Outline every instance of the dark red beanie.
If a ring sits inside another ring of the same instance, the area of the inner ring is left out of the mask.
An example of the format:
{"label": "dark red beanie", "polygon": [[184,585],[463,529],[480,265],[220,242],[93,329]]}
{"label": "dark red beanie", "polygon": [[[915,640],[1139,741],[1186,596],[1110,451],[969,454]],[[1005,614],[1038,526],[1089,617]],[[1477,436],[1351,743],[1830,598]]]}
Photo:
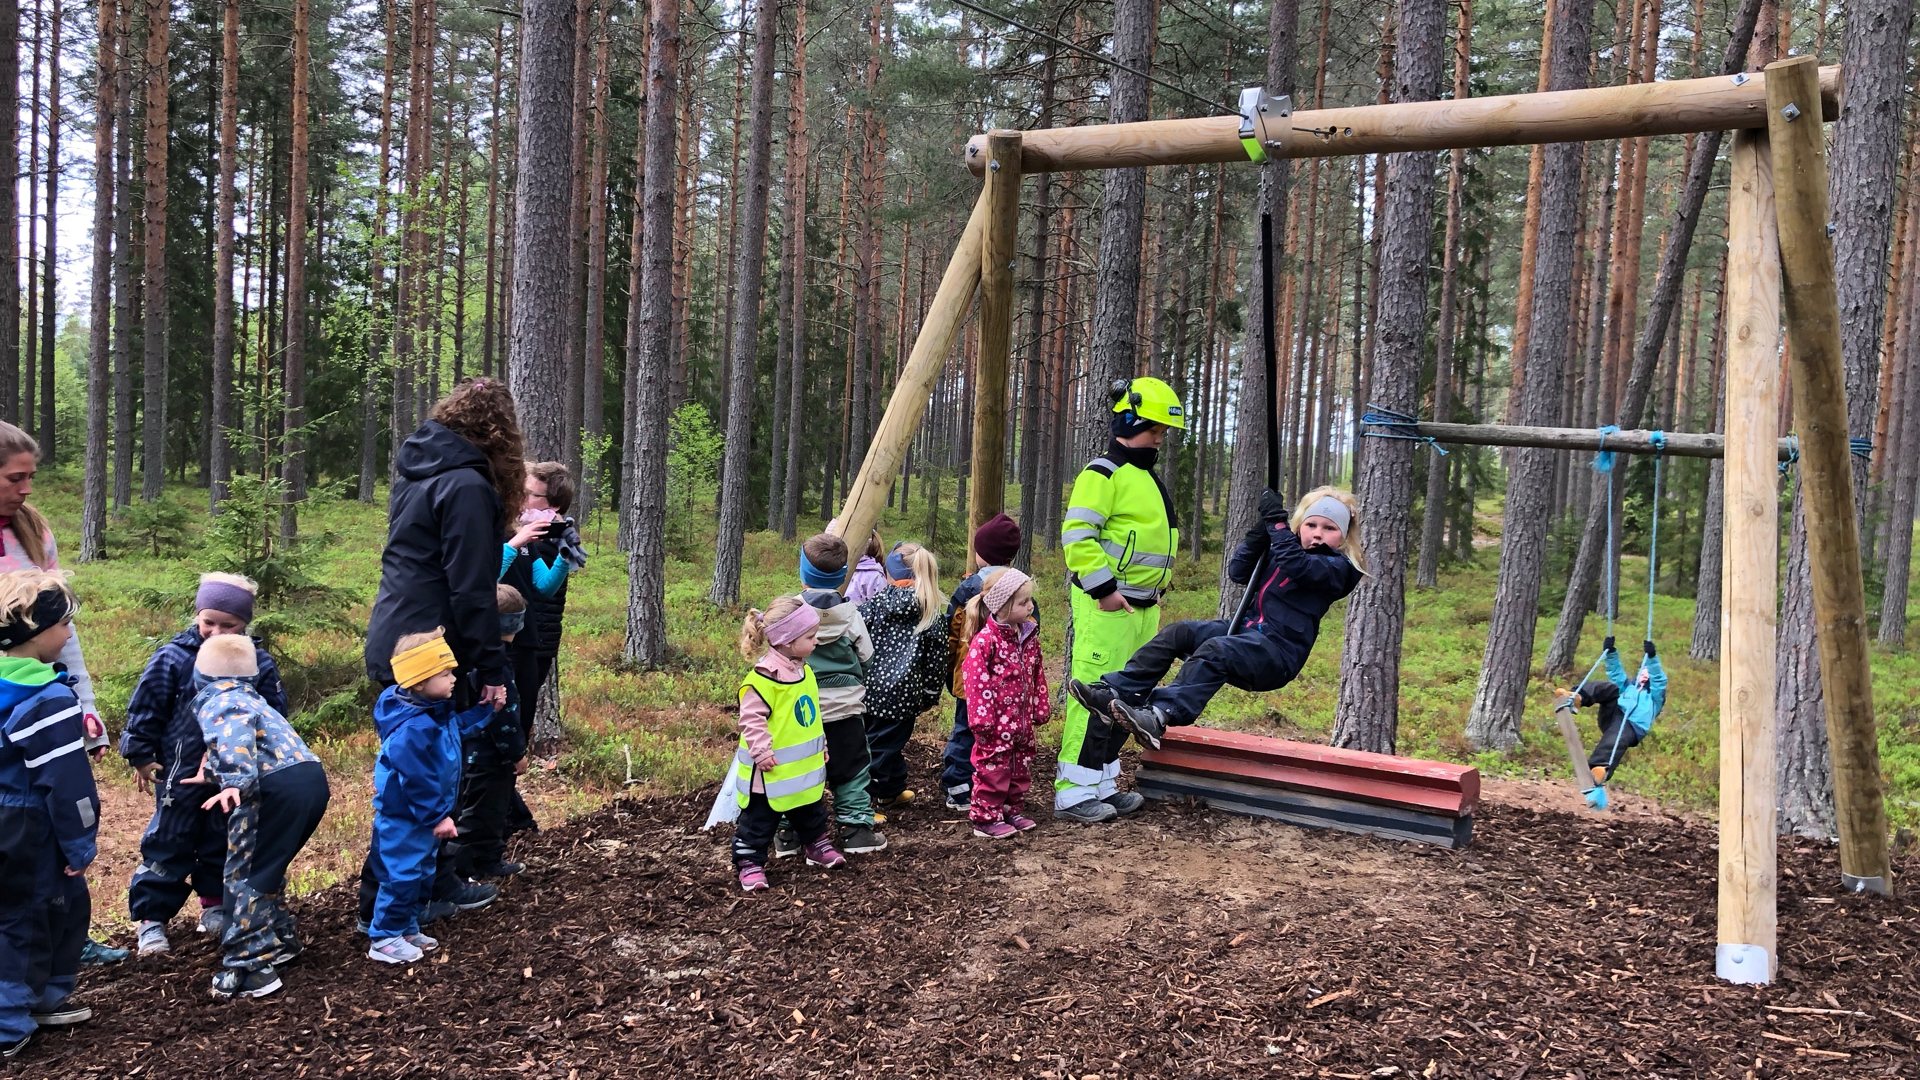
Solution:
{"label": "dark red beanie", "polygon": [[975,532],[973,538],[973,551],[984,566],[1008,566],[1021,546],[1022,532],[1019,524],[1005,513],[999,513],[981,525]]}

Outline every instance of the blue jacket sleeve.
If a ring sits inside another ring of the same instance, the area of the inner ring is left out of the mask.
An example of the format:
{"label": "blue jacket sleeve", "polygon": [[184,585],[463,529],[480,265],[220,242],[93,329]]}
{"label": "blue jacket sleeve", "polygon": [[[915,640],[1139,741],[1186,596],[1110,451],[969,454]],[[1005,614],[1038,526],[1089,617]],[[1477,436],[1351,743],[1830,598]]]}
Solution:
{"label": "blue jacket sleeve", "polygon": [[440,789],[442,743],[437,725],[423,716],[405,724],[389,738],[383,749],[391,770],[390,792],[396,805],[388,808],[394,815],[422,825],[434,825],[445,817],[448,795]]}
{"label": "blue jacket sleeve", "polygon": [[1649,690],[1656,717],[1664,709],[1668,684],[1668,677],[1658,656],[1650,656],[1644,661],[1649,673]]}
{"label": "blue jacket sleeve", "polygon": [[254,685],[259,694],[278,712],[284,717],[290,716],[288,699],[275,660],[262,649],[257,649],[256,653],[259,669]]}
{"label": "blue jacket sleeve", "polygon": [[1294,532],[1284,523],[1269,529],[1269,557],[1271,565],[1292,581],[1323,590],[1341,598],[1351,591],[1358,579],[1358,572],[1344,556],[1315,555],[1305,551]]}
{"label": "blue jacket sleeve", "polygon": [[1608,649],[1603,652],[1603,658],[1609,679],[1617,686],[1624,687],[1628,685],[1628,679],[1617,650]]}
{"label": "blue jacket sleeve", "polygon": [[496,714],[491,705],[483,703],[455,715],[453,721],[462,737],[480,732],[492,722]]}
{"label": "blue jacket sleeve", "polygon": [[155,652],[149,660],[129,700],[120,745],[120,754],[136,767],[160,760],[178,686],[173,644],[168,643]]}
{"label": "blue jacket sleeve", "polygon": [[502,556],[499,571],[498,580],[503,580],[517,557],[518,553],[511,545],[502,543]]}
{"label": "blue jacket sleeve", "polygon": [[1255,541],[1257,530],[1250,530],[1248,537],[1239,544],[1232,554],[1227,567],[1227,577],[1234,583],[1244,585],[1249,583],[1259,561],[1260,556],[1266,552]]}
{"label": "blue jacket sleeve", "polygon": [[535,587],[542,595],[550,598],[555,595],[567,580],[571,567],[564,559],[556,557],[552,562],[544,562],[538,559],[533,559],[532,572],[532,580]]}
{"label": "blue jacket sleeve", "polygon": [[95,859],[99,806],[98,794],[85,750],[85,733],[79,701],[69,694],[43,694],[9,723],[7,737],[12,748],[22,756],[32,789],[40,798],[52,822],[52,832],[68,868],[83,870]]}

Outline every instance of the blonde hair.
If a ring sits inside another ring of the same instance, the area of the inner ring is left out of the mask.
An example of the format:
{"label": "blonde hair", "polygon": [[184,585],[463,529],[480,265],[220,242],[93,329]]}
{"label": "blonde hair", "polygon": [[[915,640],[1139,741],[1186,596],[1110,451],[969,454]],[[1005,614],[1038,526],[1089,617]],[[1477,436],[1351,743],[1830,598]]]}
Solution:
{"label": "blonde hair", "polygon": [[[993,579],[1008,568],[997,568],[981,580],[981,591],[964,606],[959,648],[964,649],[985,625],[991,613],[986,608],[985,596]],[[1031,594],[1034,583],[1030,580],[1009,598],[1009,603],[1024,591]]]}
{"label": "blonde hair", "polygon": [[251,579],[242,575],[222,572],[208,572],[199,576],[199,584],[203,585],[211,583],[225,584],[244,590],[257,598],[259,591],[259,585]]}
{"label": "blonde hair", "polygon": [[257,661],[254,642],[243,634],[221,634],[208,639],[200,647],[195,665],[196,671],[213,674],[217,676],[230,674],[235,670],[251,668],[257,674]]}
{"label": "blonde hair", "polygon": [[432,631],[413,633],[403,635],[396,641],[392,656],[396,657],[413,649],[445,636],[444,627],[435,627]]}
{"label": "blonde hair", "polygon": [[766,627],[787,617],[805,605],[797,596],[782,596],[769,603],[765,610],[750,609],[743,622],[739,645],[742,656],[750,663],[755,662],[768,651],[769,645],[766,634]]}
{"label": "blonde hair", "polygon": [[896,546],[893,553],[899,555],[907,564],[914,577],[913,588],[920,611],[920,617],[915,632],[923,632],[933,625],[944,608],[942,595],[939,587],[937,559],[931,550],[911,541],[904,541]]}
{"label": "blonde hair", "polygon": [[522,593],[513,586],[499,583],[496,587],[496,604],[498,611],[502,614],[514,614],[523,612],[527,610],[527,604]]}
{"label": "blonde hair", "polygon": [[1343,530],[1343,539],[1339,549],[1363,575],[1367,572],[1360,528],[1362,523],[1361,513],[1357,498],[1348,490],[1333,486],[1323,486],[1314,489],[1305,494],[1298,503],[1289,520],[1289,527],[1297,533],[1300,529],[1311,505],[1324,497],[1332,498],[1346,506],[1350,515],[1348,527]]}
{"label": "blonde hair", "polygon": [[56,590],[65,594],[71,609],[77,609],[78,601],[64,572],[35,568],[0,574],[0,619],[9,622],[17,620],[25,621],[35,631],[46,629],[31,620],[39,596],[44,592]]}
{"label": "blonde hair", "polygon": [[[48,549],[51,533],[44,517],[32,506],[23,502],[13,517],[11,525],[24,555],[35,567],[46,568],[48,561]],[[12,423],[0,421],[0,465],[22,453],[31,454],[38,463],[40,451],[37,441],[23,429]]]}

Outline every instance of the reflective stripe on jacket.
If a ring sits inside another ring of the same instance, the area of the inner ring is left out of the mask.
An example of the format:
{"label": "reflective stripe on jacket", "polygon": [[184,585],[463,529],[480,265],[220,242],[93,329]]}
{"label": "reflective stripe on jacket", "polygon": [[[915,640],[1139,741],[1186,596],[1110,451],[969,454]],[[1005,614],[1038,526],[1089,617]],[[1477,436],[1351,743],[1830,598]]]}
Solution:
{"label": "reflective stripe on jacket", "polygon": [[1154,603],[1170,584],[1179,534],[1171,501],[1155,473],[1128,460],[1133,455],[1117,443],[1083,469],[1075,480],[1060,532],[1063,553],[1074,584],[1096,600],[1116,590],[1131,601]]}
{"label": "reflective stripe on jacket", "polygon": [[[772,809],[784,811],[816,802],[825,795],[825,741],[819,707],[817,679],[809,669],[798,682],[781,683],[754,670],[744,677],[739,694],[756,693],[769,707],[767,723],[775,765],[759,771],[764,792]],[[744,809],[750,800],[756,766],[744,735],[738,745],[735,757],[737,803]]]}

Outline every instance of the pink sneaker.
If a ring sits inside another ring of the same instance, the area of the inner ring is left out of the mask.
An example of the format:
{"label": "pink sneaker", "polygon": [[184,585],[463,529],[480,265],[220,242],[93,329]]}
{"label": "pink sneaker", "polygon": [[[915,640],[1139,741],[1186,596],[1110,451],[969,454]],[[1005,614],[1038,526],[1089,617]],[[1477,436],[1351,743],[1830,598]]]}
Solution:
{"label": "pink sneaker", "polygon": [[976,837],[997,840],[1010,838],[1017,835],[1019,830],[1012,824],[1004,820],[983,824],[974,824],[972,834]]}
{"label": "pink sneaker", "polygon": [[740,866],[738,872],[739,884],[743,891],[750,893],[767,890],[770,886],[763,867],[756,864],[747,863]]}
{"label": "pink sneaker", "polygon": [[1037,821],[1020,812],[1016,811],[1007,814],[1004,819],[1005,824],[1009,825],[1019,832],[1024,832],[1037,828]]}
{"label": "pink sneaker", "polygon": [[808,865],[830,869],[842,868],[847,865],[847,859],[833,844],[829,839],[824,837],[803,847],[804,858]]}

